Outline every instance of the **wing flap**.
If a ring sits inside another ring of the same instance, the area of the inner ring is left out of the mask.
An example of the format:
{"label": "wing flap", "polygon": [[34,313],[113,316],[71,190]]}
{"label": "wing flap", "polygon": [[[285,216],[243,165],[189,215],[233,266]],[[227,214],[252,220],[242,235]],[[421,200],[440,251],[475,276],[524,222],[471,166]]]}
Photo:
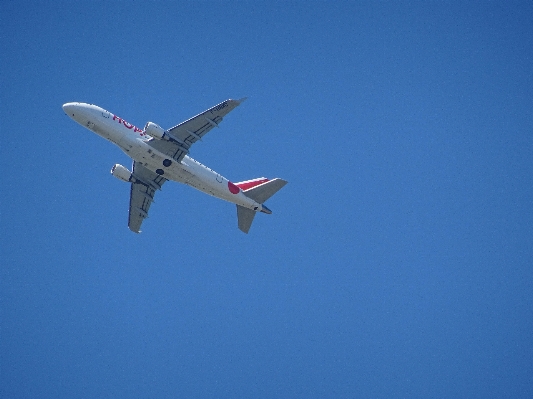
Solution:
{"label": "wing flap", "polygon": [[139,233],[142,222],[148,217],[148,213],[154,197],[156,190],[161,188],[166,179],[144,167],[140,164],[134,161],[133,166],[133,172],[134,180],[131,184],[128,226],[131,231]]}

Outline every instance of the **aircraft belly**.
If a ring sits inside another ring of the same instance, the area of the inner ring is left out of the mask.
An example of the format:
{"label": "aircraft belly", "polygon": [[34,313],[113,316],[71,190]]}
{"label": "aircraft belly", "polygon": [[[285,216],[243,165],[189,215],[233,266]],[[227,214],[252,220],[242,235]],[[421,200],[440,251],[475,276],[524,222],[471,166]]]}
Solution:
{"label": "aircraft belly", "polygon": [[118,132],[109,132],[114,134],[110,134],[118,146],[129,156],[137,162],[153,172],[158,174],[169,180],[184,183],[200,191],[218,198],[252,209],[256,208],[259,204],[247,197],[240,191],[237,193],[232,193],[229,188],[230,184],[228,180],[216,172],[187,157],[180,163],[173,160],[169,166],[164,166],[163,162],[169,158],[168,156],[155,149],[151,146],[141,139],[131,135],[123,135]]}
{"label": "aircraft belly", "polygon": [[232,193],[229,188],[230,183],[226,178],[215,172],[194,161],[186,159],[180,163],[173,161],[171,165],[167,167],[163,166],[163,161],[169,157],[154,149],[143,141],[139,139],[127,137],[122,141],[120,146],[126,154],[150,170],[165,177],[166,179],[186,184],[198,190],[223,200],[243,206],[250,209],[258,208],[259,204],[247,197],[240,191],[237,193]]}

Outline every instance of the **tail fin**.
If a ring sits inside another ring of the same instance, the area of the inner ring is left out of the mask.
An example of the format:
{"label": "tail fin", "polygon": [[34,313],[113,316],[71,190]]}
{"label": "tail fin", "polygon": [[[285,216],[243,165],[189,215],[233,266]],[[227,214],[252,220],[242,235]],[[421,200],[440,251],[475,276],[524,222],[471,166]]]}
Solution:
{"label": "tail fin", "polygon": [[250,180],[239,182],[234,184],[244,191],[269,181],[270,180],[264,177],[259,177],[261,178],[257,178]]}
{"label": "tail fin", "polygon": [[[284,186],[288,183],[282,179],[277,178],[272,180],[268,180],[243,191],[244,194],[258,203],[262,204],[272,196]],[[238,226],[241,231],[248,233],[256,213],[256,211],[237,205]],[[270,212],[267,207],[263,207],[267,210]],[[254,182],[260,180],[256,178]],[[242,183],[248,183],[253,181],[251,181]]]}
{"label": "tail fin", "polygon": [[245,233],[248,233],[256,213],[256,211],[237,205],[237,209],[238,225],[239,229]]}

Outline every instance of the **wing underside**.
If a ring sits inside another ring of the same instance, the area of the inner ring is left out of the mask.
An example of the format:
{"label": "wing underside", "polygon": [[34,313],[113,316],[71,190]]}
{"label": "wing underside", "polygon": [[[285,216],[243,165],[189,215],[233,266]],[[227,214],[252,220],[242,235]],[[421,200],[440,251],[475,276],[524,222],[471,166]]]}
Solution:
{"label": "wing underside", "polygon": [[165,141],[152,139],[148,143],[156,149],[166,154],[177,162],[181,161],[185,155],[187,155],[192,144],[199,140],[212,129],[218,126],[226,115],[240,104],[245,98],[238,100],[229,99],[175,126],[168,130],[171,136],[178,141]]}
{"label": "wing underside", "polygon": [[133,166],[133,180],[131,184],[128,227],[134,232],[139,233],[142,222],[148,217],[148,212],[154,198],[155,192],[161,188],[166,179],[134,161]]}

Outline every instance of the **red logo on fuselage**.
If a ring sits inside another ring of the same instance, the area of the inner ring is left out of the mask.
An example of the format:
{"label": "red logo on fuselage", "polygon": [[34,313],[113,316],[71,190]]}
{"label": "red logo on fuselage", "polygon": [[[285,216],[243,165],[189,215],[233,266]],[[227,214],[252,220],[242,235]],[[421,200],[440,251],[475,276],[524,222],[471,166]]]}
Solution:
{"label": "red logo on fuselage", "polygon": [[131,129],[133,129],[134,132],[140,132],[140,136],[144,136],[145,134],[143,130],[138,128],[132,124],[113,114],[113,120],[119,121],[118,122],[119,124],[123,124],[126,128]]}

